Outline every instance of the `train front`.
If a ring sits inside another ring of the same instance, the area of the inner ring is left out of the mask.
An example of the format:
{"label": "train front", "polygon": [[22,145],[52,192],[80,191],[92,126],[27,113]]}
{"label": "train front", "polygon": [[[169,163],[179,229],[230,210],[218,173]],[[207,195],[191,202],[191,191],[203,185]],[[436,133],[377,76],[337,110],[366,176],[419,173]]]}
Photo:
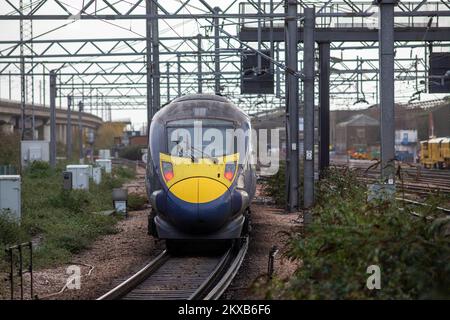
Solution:
{"label": "train front", "polygon": [[153,119],[150,131],[150,153],[153,175],[158,178],[152,189],[151,198],[152,207],[155,211],[150,221],[152,234],[161,239],[231,239],[240,237],[245,219],[243,213],[249,204],[249,195],[244,186],[244,171],[250,140],[244,138],[243,144],[235,143],[234,133],[239,129],[244,132],[250,128],[248,118],[238,109],[223,98],[213,96],[203,100],[201,95],[198,99],[180,98],[158,112]]}

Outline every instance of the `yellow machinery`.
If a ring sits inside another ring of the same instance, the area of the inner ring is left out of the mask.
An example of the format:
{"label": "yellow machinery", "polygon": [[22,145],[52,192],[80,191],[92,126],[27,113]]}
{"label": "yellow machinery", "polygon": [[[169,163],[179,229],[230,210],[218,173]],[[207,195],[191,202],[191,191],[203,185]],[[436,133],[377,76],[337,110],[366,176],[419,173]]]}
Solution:
{"label": "yellow machinery", "polygon": [[424,167],[431,168],[450,168],[450,137],[443,137],[439,138],[433,138],[426,141],[420,141],[421,149],[421,155],[420,159],[421,163]]}

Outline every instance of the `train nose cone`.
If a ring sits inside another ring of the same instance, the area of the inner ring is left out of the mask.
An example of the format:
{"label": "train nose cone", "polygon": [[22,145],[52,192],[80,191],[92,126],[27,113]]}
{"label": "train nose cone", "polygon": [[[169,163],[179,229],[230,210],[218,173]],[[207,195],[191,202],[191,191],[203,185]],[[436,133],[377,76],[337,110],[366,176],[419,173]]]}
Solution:
{"label": "train nose cone", "polygon": [[182,180],[176,183],[169,189],[167,205],[168,205],[168,216],[177,227],[188,232],[212,232],[220,228],[227,220],[231,212],[231,197],[227,187],[219,181],[210,178],[202,177],[195,177]]}
{"label": "train nose cone", "polygon": [[228,188],[222,183],[218,181],[211,178],[203,177],[195,177],[182,180],[174,184],[169,190],[170,192],[178,198],[186,202],[197,204],[200,203],[207,203],[217,199],[218,198],[228,191]]}

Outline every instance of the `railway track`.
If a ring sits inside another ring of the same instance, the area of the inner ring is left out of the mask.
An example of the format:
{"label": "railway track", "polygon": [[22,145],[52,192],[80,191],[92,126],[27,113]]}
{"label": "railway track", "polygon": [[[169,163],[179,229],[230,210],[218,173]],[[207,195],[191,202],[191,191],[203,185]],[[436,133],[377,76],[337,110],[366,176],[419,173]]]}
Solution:
{"label": "railway track", "polygon": [[223,254],[212,256],[173,256],[165,250],[153,260],[133,275],[121,282],[111,290],[97,300],[162,300],[166,299],[177,300],[215,300],[220,298],[233,279],[241,265],[248,248],[248,238],[237,241]]}
{"label": "railway track", "polygon": [[146,168],[146,164],[143,161],[139,160],[130,160],[123,158],[114,158],[110,160],[112,160],[112,164],[115,165],[123,165],[131,167],[140,167],[145,169]]}
{"label": "railway track", "polygon": [[[421,168],[420,166],[402,166],[401,171],[402,179],[397,179],[396,183],[398,188],[408,192],[419,194],[428,194],[438,190],[442,193],[450,194],[450,170],[437,170]],[[348,167],[357,170],[362,174],[361,178],[370,183],[377,181],[380,176],[380,172],[379,168],[369,168],[372,163],[340,163],[338,162],[333,164],[339,167]]]}

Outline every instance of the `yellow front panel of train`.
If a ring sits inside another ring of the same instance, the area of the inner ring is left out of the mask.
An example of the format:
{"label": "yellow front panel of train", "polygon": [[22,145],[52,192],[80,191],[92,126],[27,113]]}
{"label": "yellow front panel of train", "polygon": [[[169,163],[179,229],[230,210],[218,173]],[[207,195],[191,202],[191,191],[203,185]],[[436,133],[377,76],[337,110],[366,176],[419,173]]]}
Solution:
{"label": "yellow front panel of train", "polygon": [[[212,201],[218,198],[224,194],[232,184],[235,179],[239,157],[238,153],[221,157],[216,157],[217,162],[215,164],[211,158],[203,158],[197,159],[195,163],[189,158],[172,156],[164,153],[160,153],[160,166],[162,170],[163,162],[171,163],[173,170],[173,177],[168,182],[164,176],[164,172],[161,171],[162,177],[170,191],[179,199],[192,203],[204,203]],[[234,162],[236,164],[232,179],[229,180],[224,176],[226,164]]]}
{"label": "yellow front panel of train", "polygon": [[170,191],[178,197],[185,201],[192,203],[198,203],[199,197],[199,186],[198,179],[196,178],[187,178],[189,179],[185,179],[180,182],[173,184],[171,188],[170,187]]}

